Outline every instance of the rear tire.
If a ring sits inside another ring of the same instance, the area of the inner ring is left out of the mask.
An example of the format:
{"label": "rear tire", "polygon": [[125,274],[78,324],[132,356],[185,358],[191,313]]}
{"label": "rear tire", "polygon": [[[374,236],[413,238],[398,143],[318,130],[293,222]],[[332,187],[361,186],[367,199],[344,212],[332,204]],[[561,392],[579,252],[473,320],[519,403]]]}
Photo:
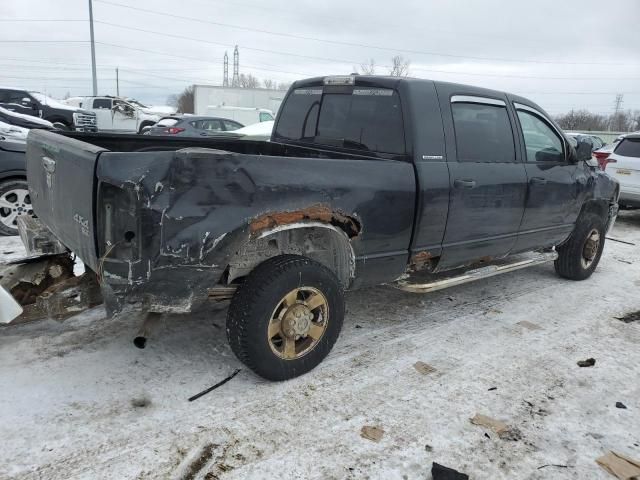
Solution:
{"label": "rear tire", "polygon": [[21,215],[27,215],[34,216],[26,180],[18,179],[10,179],[8,180],[0,181],[0,235],[7,236],[18,235],[17,222],[17,217]]}
{"label": "rear tire", "polygon": [[308,258],[294,255],[282,255],[265,261],[254,269],[239,288],[232,299],[227,318],[227,337],[233,352],[246,366],[263,378],[275,381],[290,379],[312,370],[327,356],[337,339],[342,326],[344,314],[344,295],[342,286],[334,273],[324,266]]}
{"label": "rear tire", "polygon": [[583,280],[589,278],[599,263],[605,243],[605,225],[603,220],[598,216],[592,213],[587,213],[580,217],[570,238],[562,245],[556,249],[559,255],[555,262],[555,270],[562,277],[574,280]]}

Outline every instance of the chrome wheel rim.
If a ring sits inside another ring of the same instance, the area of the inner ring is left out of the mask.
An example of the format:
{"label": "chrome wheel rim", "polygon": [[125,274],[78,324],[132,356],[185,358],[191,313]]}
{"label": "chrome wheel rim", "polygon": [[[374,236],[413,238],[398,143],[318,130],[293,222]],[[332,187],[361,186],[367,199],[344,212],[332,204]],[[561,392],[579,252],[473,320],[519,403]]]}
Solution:
{"label": "chrome wheel rim", "polygon": [[304,286],[296,288],[284,295],[271,315],[267,330],[267,338],[272,352],[277,356],[285,360],[294,360],[302,357],[314,349],[326,332],[329,319],[329,308],[327,299],[318,289]]}
{"label": "chrome wheel rim", "polygon": [[586,269],[590,267],[594,262],[596,257],[599,250],[601,239],[600,234],[597,229],[592,229],[588,236],[586,240],[583,248],[581,261],[582,267]]}
{"label": "chrome wheel rim", "polygon": [[28,190],[16,188],[7,191],[0,196],[0,223],[6,227],[17,230],[17,220],[19,216],[26,215],[34,215]]}

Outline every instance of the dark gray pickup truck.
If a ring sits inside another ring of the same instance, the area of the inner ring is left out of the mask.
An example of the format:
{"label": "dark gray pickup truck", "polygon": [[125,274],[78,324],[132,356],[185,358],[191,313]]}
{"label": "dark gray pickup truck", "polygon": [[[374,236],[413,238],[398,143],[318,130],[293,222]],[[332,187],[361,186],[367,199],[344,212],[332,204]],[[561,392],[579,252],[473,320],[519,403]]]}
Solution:
{"label": "dark gray pickup truck", "polygon": [[296,82],[288,92],[276,120],[270,143],[227,139],[186,139],[33,131],[28,138],[27,171],[33,207],[40,221],[99,276],[108,311],[187,312],[206,301],[230,299],[226,331],[233,351],[248,367],[267,379],[284,380],[311,370],[327,355],[338,336],[344,316],[344,290],[390,282],[408,291],[424,292],[552,260],[559,275],[578,281],[589,277],[600,260],[606,232],[616,217],[619,185],[596,167],[587,144],[574,149],[554,122],[540,107],[525,98],[487,89],[433,81],[369,76],[318,77]]}

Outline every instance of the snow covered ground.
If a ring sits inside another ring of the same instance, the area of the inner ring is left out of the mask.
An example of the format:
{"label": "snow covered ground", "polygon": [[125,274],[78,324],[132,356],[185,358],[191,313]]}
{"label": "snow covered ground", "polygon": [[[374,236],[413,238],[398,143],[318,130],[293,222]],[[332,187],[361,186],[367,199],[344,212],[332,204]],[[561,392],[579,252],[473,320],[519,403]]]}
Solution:
{"label": "snow covered ground", "polygon": [[[611,236],[636,245],[608,241],[599,268],[590,280],[578,283],[559,279],[549,264],[422,296],[379,287],[348,294],[344,330],[330,356],[313,372],[286,383],[268,383],[245,369],[223,386],[191,403],[186,399],[242,368],[225,342],[225,310],[168,318],[143,351],[134,348],[131,341],[138,326],[137,318],[106,319],[100,307],[60,323],[49,321],[0,328],[0,478],[33,479],[168,478],[277,479],[429,479],[432,461],[458,469],[476,479],[613,479],[593,461],[610,449],[640,459],[640,322],[625,323],[615,318],[640,308],[640,212],[623,212]],[[515,440],[505,440],[468,420],[478,412],[502,420],[519,431]],[[0,260],[15,256],[20,244],[14,239],[1,239]],[[378,444],[359,435],[363,425],[378,426],[385,432]],[[434,373],[420,374],[412,365],[419,360],[436,368]],[[597,359],[594,367],[580,369],[575,362],[591,357]],[[628,409],[615,408],[616,401],[624,403]]]}

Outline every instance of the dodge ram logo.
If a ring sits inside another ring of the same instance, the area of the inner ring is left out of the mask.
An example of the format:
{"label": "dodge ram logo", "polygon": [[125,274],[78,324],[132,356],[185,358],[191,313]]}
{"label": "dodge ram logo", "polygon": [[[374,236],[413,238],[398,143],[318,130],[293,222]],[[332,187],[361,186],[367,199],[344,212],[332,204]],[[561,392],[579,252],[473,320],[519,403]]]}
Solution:
{"label": "dodge ram logo", "polygon": [[42,159],[44,170],[45,170],[47,187],[50,189],[52,188],[52,181],[56,166],[56,161],[49,157],[43,155]]}

